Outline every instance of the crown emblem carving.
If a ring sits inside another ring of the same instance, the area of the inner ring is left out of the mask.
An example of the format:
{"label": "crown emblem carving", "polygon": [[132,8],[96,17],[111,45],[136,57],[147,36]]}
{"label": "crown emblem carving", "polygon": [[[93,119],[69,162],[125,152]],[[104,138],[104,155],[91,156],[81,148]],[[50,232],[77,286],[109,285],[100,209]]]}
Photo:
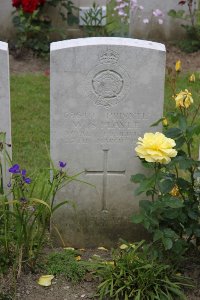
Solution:
{"label": "crown emblem carving", "polygon": [[99,57],[99,61],[104,64],[112,64],[110,63],[114,64],[117,63],[119,59],[119,55],[116,51],[109,49],[107,49],[107,50],[100,53]]}

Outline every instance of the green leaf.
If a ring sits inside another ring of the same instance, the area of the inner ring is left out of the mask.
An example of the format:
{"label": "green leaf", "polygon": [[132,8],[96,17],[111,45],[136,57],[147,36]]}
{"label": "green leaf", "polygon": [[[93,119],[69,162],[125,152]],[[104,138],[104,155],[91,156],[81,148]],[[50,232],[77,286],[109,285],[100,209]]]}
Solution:
{"label": "green leaf", "polygon": [[178,198],[173,197],[169,198],[169,199],[165,201],[165,205],[169,206],[171,208],[179,208],[184,207],[184,203]]}
{"label": "green leaf", "polygon": [[47,207],[50,213],[51,213],[51,209],[49,205],[50,204],[48,204],[44,201],[40,199],[34,198],[30,198],[29,201],[32,202],[39,204],[41,204]]}
{"label": "green leaf", "polygon": [[52,213],[60,207],[64,205],[64,204],[68,204],[71,202],[67,200],[65,201],[64,201],[60,203],[53,207],[52,212]]}
{"label": "green leaf", "polygon": [[185,180],[185,179],[179,177],[177,180],[177,184],[180,188],[185,189],[189,188],[191,184],[190,183],[190,182]]}
{"label": "green leaf", "polygon": [[166,238],[177,238],[177,235],[175,231],[170,228],[167,228],[163,230],[163,233]]}
{"label": "green leaf", "polygon": [[143,174],[139,174],[139,173],[135,175],[132,175],[131,177],[131,181],[135,183],[138,183],[144,180],[145,178],[146,180],[146,176]]}
{"label": "green leaf", "polygon": [[169,128],[169,129],[165,131],[165,135],[169,138],[176,138],[180,137],[183,133],[181,129],[177,128]]}
{"label": "green leaf", "polygon": [[144,209],[145,210],[150,210],[152,206],[152,202],[151,202],[148,200],[141,200],[139,203],[140,208]]}
{"label": "green leaf", "polygon": [[168,12],[168,15],[175,18],[176,16],[176,10],[172,9]]}
{"label": "green leaf", "polygon": [[173,188],[174,186],[174,182],[172,180],[168,179],[166,180],[162,180],[164,181],[159,182],[159,187],[161,192],[165,194],[165,193],[169,193]]}
{"label": "green leaf", "polygon": [[139,214],[138,215],[134,215],[131,217],[131,221],[135,224],[137,224],[142,223],[144,218],[143,215]]}
{"label": "green leaf", "polygon": [[179,215],[179,210],[173,208],[169,208],[164,212],[163,217],[167,219],[174,220],[172,219],[177,219]]}
{"label": "green leaf", "polygon": [[136,187],[135,194],[136,195],[138,195],[151,189],[154,187],[154,177],[152,176],[151,178],[147,178],[140,182],[140,185],[137,189]]}
{"label": "green leaf", "polygon": [[194,163],[194,160],[189,158],[181,157],[180,156],[178,161],[180,169],[184,170],[189,169],[192,167],[193,167]]}
{"label": "green leaf", "polygon": [[196,214],[198,213],[192,210],[188,210],[188,215],[190,219],[195,220],[197,221],[199,218],[198,214]]}
{"label": "green leaf", "polygon": [[182,136],[176,139],[176,148],[178,148],[182,147],[185,142],[185,138]]}
{"label": "green leaf", "polygon": [[173,244],[172,240],[169,238],[163,238],[162,241],[166,251],[167,250],[168,250],[172,248]]}
{"label": "green leaf", "polygon": [[153,237],[153,241],[156,242],[158,240],[163,238],[163,232],[159,230],[156,230]]}

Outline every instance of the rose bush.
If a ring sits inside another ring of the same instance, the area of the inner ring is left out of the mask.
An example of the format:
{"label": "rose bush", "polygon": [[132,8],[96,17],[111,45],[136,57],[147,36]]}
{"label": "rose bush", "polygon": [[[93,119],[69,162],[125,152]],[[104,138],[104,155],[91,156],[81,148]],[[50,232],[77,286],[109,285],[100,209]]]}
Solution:
{"label": "rose bush", "polygon": [[[200,106],[197,101],[193,100],[192,93],[186,89],[178,93],[176,91],[176,81],[179,79],[177,75],[180,71],[181,62],[179,60],[175,67],[176,75],[171,74],[169,81],[172,85],[173,96],[172,98],[175,110],[167,112],[165,116],[151,126],[155,126],[162,122],[164,126],[163,129],[163,134],[158,132],[154,133],[146,133],[143,138],[138,138],[138,144],[135,150],[144,167],[152,171],[147,173],[149,175],[137,174],[132,176],[132,181],[139,185],[136,189],[135,194],[138,195],[145,193],[147,198],[140,201],[140,213],[133,216],[133,223],[141,223],[153,235],[153,244],[156,248],[157,254],[164,255],[167,250],[167,255],[172,254],[172,259],[177,259],[193,244],[199,247],[200,235],[200,191],[199,180],[200,174],[199,170],[200,162],[195,157],[195,153],[193,153],[193,143],[200,134],[200,121],[199,116]],[[196,81],[189,82],[190,86]]]}
{"label": "rose bush", "polygon": [[32,50],[38,54],[45,55],[49,53],[49,48],[51,37],[53,32],[56,32],[60,34],[63,34],[60,29],[56,29],[52,24],[52,21],[48,14],[48,8],[49,6],[53,7],[57,10],[61,17],[64,22],[67,22],[67,25],[72,25],[78,22],[78,18],[74,14],[74,10],[77,9],[70,0],[12,0],[12,4],[15,9],[13,19],[13,23],[16,28],[17,32],[16,47],[20,53],[21,51],[27,48]]}

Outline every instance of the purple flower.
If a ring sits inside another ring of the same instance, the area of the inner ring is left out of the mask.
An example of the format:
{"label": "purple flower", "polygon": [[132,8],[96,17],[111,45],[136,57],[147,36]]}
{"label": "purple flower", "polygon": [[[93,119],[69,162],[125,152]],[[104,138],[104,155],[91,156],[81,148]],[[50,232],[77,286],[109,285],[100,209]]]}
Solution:
{"label": "purple flower", "polygon": [[10,173],[16,174],[20,173],[20,166],[17,164],[16,164],[12,166],[9,170]]}
{"label": "purple flower", "polygon": [[8,188],[12,187],[11,186],[11,181],[9,181],[9,183],[7,185]]}
{"label": "purple flower", "polygon": [[156,9],[153,11],[153,15],[156,17],[164,17],[164,14],[160,9]]}
{"label": "purple flower", "polygon": [[19,201],[22,203],[27,203],[27,199],[23,197],[21,197]]}
{"label": "purple flower", "polygon": [[65,167],[67,163],[60,161],[59,160],[59,164],[60,168],[64,168]]}
{"label": "purple flower", "polygon": [[26,170],[24,168],[21,172],[22,176],[25,176],[26,174]]}
{"label": "purple flower", "polygon": [[32,183],[31,182],[31,180],[32,179],[23,177],[24,182],[28,184]]}

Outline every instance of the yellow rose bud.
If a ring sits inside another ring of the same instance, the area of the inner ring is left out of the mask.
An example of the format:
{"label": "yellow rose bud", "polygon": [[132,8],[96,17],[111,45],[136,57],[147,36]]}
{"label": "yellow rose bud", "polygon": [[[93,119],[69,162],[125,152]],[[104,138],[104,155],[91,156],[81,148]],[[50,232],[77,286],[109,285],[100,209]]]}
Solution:
{"label": "yellow rose bud", "polygon": [[186,89],[184,90],[186,91],[182,91],[176,95],[175,100],[177,109],[178,108],[182,108],[180,107],[187,108],[193,103],[193,101],[192,94]]}
{"label": "yellow rose bud", "polygon": [[178,187],[176,184],[171,191],[170,194],[175,197],[176,197],[180,196],[180,192]]}
{"label": "yellow rose bud", "polygon": [[167,118],[164,118],[162,122],[163,126],[166,126],[164,127],[168,126],[168,122]]}
{"label": "yellow rose bud", "polygon": [[168,138],[163,134],[158,132],[154,133],[145,133],[143,138],[139,137],[137,142],[138,146],[134,149],[139,157],[145,159],[145,161],[150,162],[155,162],[163,164],[168,164],[171,160],[171,158],[176,156],[178,152],[174,149],[172,148],[176,146],[175,140]]}
{"label": "yellow rose bud", "polygon": [[196,78],[195,79],[195,74],[193,73],[189,78],[189,82],[195,82]]}
{"label": "yellow rose bud", "polygon": [[181,62],[179,59],[177,62],[176,60],[175,68],[176,72],[180,72],[181,70]]}

